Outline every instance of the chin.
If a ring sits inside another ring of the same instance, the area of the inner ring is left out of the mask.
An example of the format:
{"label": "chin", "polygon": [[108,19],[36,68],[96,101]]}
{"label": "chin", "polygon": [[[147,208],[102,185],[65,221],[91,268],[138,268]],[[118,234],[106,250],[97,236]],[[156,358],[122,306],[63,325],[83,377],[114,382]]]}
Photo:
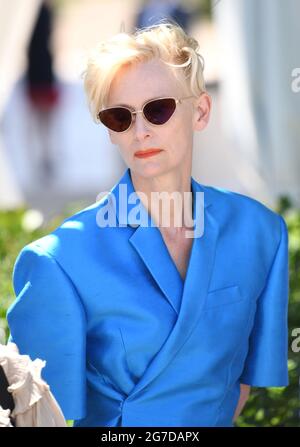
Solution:
{"label": "chin", "polygon": [[131,170],[137,175],[141,176],[145,178],[151,178],[163,175],[167,172],[168,172],[168,169],[155,162],[147,161],[147,163],[144,163],[144,166],[138,166],[132,167]]}

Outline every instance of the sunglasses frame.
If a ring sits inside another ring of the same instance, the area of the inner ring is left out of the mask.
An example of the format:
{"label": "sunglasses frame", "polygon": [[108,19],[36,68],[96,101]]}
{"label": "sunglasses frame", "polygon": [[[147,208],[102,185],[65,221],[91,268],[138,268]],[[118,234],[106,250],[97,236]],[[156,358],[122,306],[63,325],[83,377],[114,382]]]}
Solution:
{"label": "sunglasses frame", "polygon": [[[152,125],[156,126],[160,126],[164,124],[169,121],[174,114],[178,103],[182,103],[180,102],[185,99],[195,98],[194,94],[193,96],[190,96],[178,98],[170,96],[154,98],[145,102],[143,105],[141,110],[136,110],[128,108],[130,107],[120,106],[114,106],[102,109],[99,111],[97,117],[100,122],[106,127],[114,132],[118,133],[122,133],[128,131],[131,127],[134,121],[134,116],[138,113],[142,113],[145,120]],[[175,101],[175,107],[174,111],[168,120],[164,123],[160,124],[156,124],[149,121],[146,117],[144,113],[144,109],[146,105],[150,103],[162,99],[174,99]],[[124,109],[130,112],[131,114],[131,122],[129,126],[129,127],[122,131],[115,131],[106,126],[101,120],[99,116],[101,112],[106,111],[110,109],[114,109],[116,108],[120,109],[118,108]]]}

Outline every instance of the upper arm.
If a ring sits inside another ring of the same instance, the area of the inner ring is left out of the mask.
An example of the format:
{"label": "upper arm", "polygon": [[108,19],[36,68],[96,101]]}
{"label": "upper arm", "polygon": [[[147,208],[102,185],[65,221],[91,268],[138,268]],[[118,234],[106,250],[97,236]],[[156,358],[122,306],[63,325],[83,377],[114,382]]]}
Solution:
{"label": "upper arm", "polygon": [[43,371],[43,378],[50,386],[51,391],[61,407],[66,419],[81,419],[85,413],[85,350],[86,330],[85,313],[79,296],[71,280],[54,258],[37,245],[31,244],[23,248],[16,261],[13,274],[13,282],[16,298],[8,310],[7,317],[10,333],[9,341],[16,343],[20,353],[29,355],[32,359],[39,358],[46,361],[46,365]]}
{"label": "upper arm", "polygon": [[288,370],[287,366],[288,356],[288,299],[289,285],[288,262],[288,236],[286,224],[280,215],[280,236],[278,246],[274,249],[275,253],[266,280],[265,286],[257,300],[255,316],[249,340],[249,345],[248,354],[244,364],[244,369],[240,378],[240,382],[249,385],[261,387],[269,387],[284,386],[288,385]]}

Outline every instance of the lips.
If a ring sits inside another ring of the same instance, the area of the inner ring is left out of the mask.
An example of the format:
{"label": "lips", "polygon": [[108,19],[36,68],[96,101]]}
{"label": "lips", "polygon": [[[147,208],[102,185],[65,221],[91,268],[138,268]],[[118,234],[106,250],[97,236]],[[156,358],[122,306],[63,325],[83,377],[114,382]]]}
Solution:
{"label": "lips", "polygon": [[162,149],[156,148],[149,148],[151,149],[143,150],[135,152],[135,156],[139,158],[144,158],[156,155],[157,154],[162,151]]}

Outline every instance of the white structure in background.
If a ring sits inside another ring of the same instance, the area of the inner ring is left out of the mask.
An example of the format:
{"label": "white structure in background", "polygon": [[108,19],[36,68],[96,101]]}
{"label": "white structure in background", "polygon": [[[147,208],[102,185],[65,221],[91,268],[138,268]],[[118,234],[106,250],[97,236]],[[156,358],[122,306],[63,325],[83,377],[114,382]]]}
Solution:
{"label": "white structure in background", "polygon": [[[42,0],[0,0],[0,121],[8,98],[19,73],[22,58],[40,4]],[[1,126],[0,129],[0,208],[12,208],[23,203],[22,195],[19,189],[17,181],[12,168],[6,155],[1,136]]]}
{"label": "white structure in background", "polygon": [[300,66],[299,50],[300,44],[299,28],[300,0],[232,0],[228,1],[222,0],[215,6],[214,11],[221,49],[220,55],[221,97],[221,114],[224,132],[231,143],[231,149],[239,169],[239,180],[247,193],[270,204],[276,205],[276,198],[280,195],[288,195],[299,207],[300,203],[300,93],[292,89],[293,78],[292,74],[294,69]]}

